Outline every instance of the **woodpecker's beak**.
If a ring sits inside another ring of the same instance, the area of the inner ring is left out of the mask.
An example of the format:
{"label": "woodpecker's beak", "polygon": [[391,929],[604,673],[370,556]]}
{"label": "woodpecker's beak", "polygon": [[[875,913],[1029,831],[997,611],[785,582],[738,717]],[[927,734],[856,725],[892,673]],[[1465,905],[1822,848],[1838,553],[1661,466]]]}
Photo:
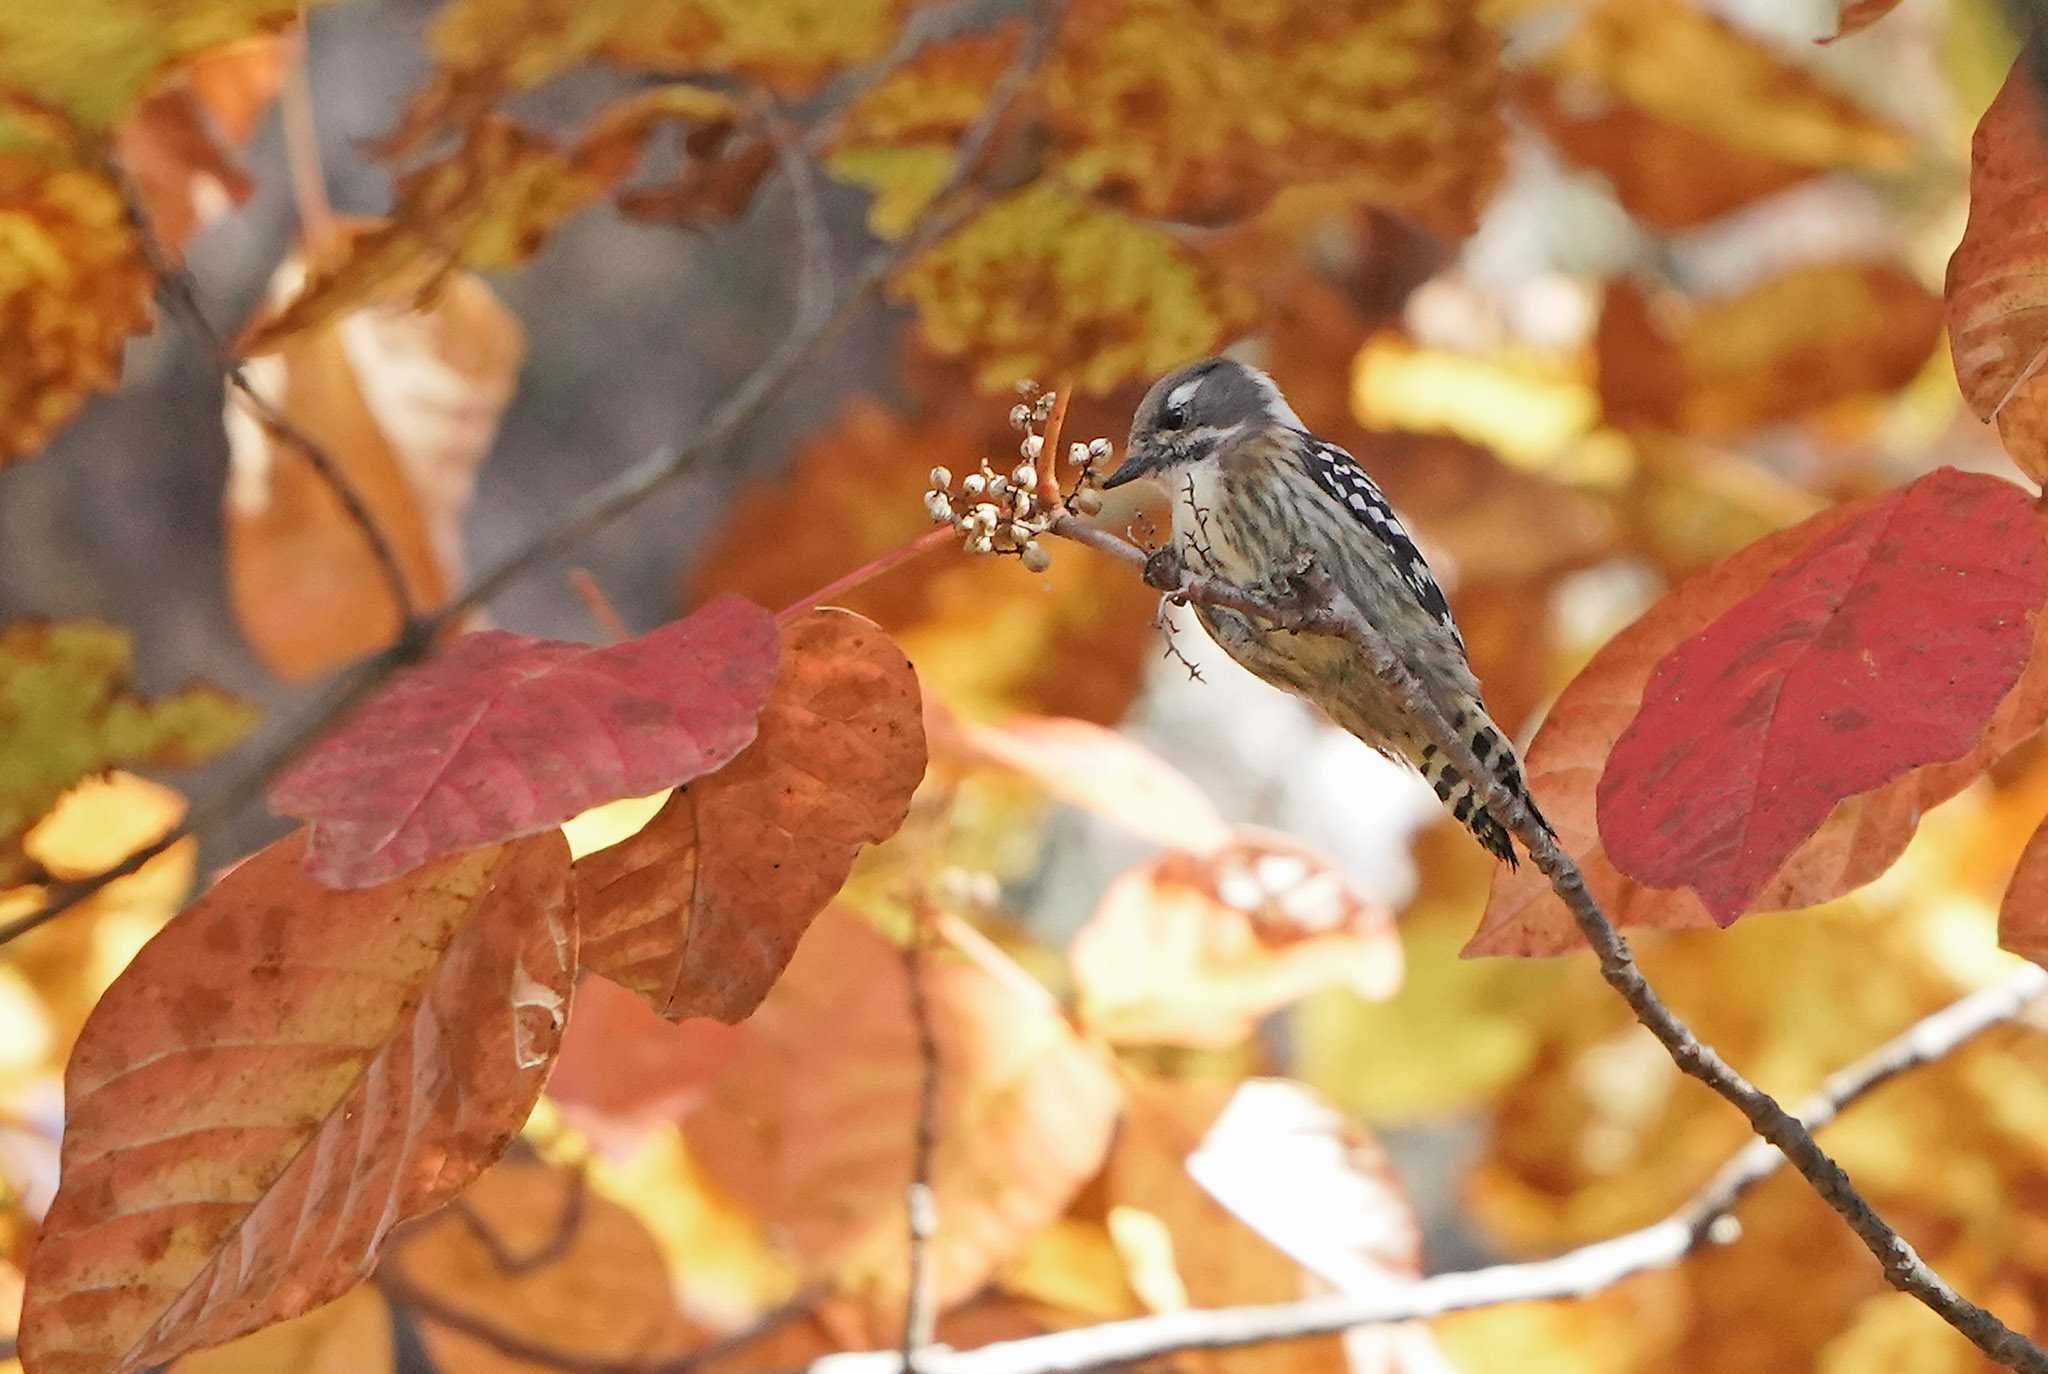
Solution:
{"label": "woodpecker's beak", "polygon": [[1142,476],[1146,475],[1149,465],[1143,455],[1131,454],[1119,468],[1103,481],[1102,488],[1106,490],[1118,487]]}

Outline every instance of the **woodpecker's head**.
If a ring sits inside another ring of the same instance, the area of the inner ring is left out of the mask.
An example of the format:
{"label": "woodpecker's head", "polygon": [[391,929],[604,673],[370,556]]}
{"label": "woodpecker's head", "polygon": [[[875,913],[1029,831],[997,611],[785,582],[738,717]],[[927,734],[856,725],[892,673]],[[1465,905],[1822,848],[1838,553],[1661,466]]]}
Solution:
{"label": "woodpecker's head", "polygon": [[1154,383],[1136,409],[1123,464],[1102,483],[1106,489],[1143,477],[1170,477],[1175,470],[1213,458],[1226,447],[1264,428],[1305,428],[1270,378],[1263,372],[1226,357],[1213,357],[1186,365]]}

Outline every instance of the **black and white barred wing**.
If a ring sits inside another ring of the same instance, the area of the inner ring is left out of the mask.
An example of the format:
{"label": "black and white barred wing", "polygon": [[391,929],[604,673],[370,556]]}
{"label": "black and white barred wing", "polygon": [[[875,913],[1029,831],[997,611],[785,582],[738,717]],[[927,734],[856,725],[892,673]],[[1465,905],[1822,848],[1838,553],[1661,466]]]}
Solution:
{"label": "black and white barred wing", "polygon": [[1401,523],[1377,485],[1349,453],[1337,446],[1307,435],[1305,445],[1305,460],[1310,473],[1321,487],[1352,514],[1365,529],[1385,546],[1395,567],[1421,606],[1452,633],[1462,648],[1464,642],[1446,598],[1418,547]]}

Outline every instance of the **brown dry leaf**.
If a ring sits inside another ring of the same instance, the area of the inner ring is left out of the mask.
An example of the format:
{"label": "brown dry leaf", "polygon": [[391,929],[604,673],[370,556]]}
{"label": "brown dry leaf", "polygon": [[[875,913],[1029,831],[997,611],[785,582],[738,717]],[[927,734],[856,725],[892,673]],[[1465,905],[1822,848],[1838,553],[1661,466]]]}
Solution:
{"label": "brown dry leaf", "polygon": [[[1665,655],[1769,580],[1788,560],[1833,526],[1856,517],[1863,503],[1849,503],[1766,538],[1680,585],[1601,649],[1560,696],[1524,758],[1527,782],[1566,849],[1584,872],[1589,889],[1618,925],[1669,929],[1710,926],[1713,920],[1690,889],[1651,889],[1617,872],[1598,839],[1595,793],[1610,748],[1637,713],[1649,676]],[[1788,858],[1751,906],[1757,912],[1813,905],[1843,895],[1882,874],[1902,852],[1926,810],[1953,795],[2048,721],[2048,616],[2037,617],[2033,654],[2022,677],[1998,708],[1979,743],[1960,759],[1911,771],[1883,787],[1847,800]],[[1463,951],[1467,955],[1555,955],[1582,945],[1579,929],[1539,872],[1498,872],[1481,924]]]}
{"label": "brown dry leaf", "polygon": [[236,157],[278,90],[291,49],[284,38],[265,33],[202,52],[151,91],[115,133],[115,158],[132,180],[156,240],[175,257],[194,234],[247,199],[254,187]]}
{"label": "brown dry leaf", "polygon": [[1968,223],[1946,271],[1947,322],[1958,385],[1975,415],[1995,424],[2013,462],[2038,482],[2048,477],[2048,390],[2041,381],[2041,365],[2048,350],[2048,297],[2043,294],[2040,245],[2033,231],[2048,204],[2048,141],[2043,122],[2048,114],[2040,95],[2034,49],[2028,48],[2016,58],[2004,85],[1978,124],[1972,145]]}
{"label": "brown dry leaf", "polygon": [[339,1295],[368,1273],[390,1228],[445,1202],[507,1147],[537,1099],[567,1015],[576,956],[566,845],[550,834],[438,861],[381,888],[342,893],[318,887],[303,871],[304,832],[295,832],[240,864],[137,954],[89,1019],[68,1065],[62,1183],[34,1250],[24,1322],[24,1353],[42,1374],[125,1374],[300,1314]]}
{"label": "brown dry leaf", "polygon": [[969,762],[988,762],[1022,773],[1052,797],[1088,811],[1136,835],[1193,854],[1209,854],[1231,842],[1231,830],[1208,798],[1179,770],[1126,735],[1086,721],[1068,718],[1019,716],[991,726],[956,721],[949,740],[953,751]]}
{"label": "brown dry leaf", "polygon": [[[818,918],[784,975],[742,1030],[739,1049],[683,1126],[685,1139],[718,1184],[768,1225],[803,1270],[862,1300],[879,1320],[900,1322],[906,1253],[903,1195],[912,1175],[913,1132],[924,1075],[902,951],[856,917],[832,908]],[[920,963],[938,1055],[939,1094],[932,1182],[941,1226],[927,1253],[935,1301],[942,1310],[975,1291],[1058,1215],[1103,1161],[1121,1097],[1105,1058],[1071,1031],[1050,996],[1004,956],[978,943],[964,953],[934,949]]]}
{"label": "brown dry leaf", "polygon": [[1397,991],[1402,973],[1401,943],[1390,912],[1370,899],[1327,858],[1282,836],[1244,829],[1228,845],[1209,854],[1168,853],[1115,879],[1069,949],[1084,1025],[1114,1043],[1225,1047],[1249,1037],[1267,1014],[1323,988],[1343,986],[1373,1000]]}
{"label": "brown dry leaf", "polygon": [[888,839],[903,822],[927,760],[918,679],[903,651],[871,622],[848,611],[817,608],[783,625],[777,675],[751,745],[723,768],[677,790],[649,825],[621,844],[586,857],[575,864],[585,966],[631,988],[670,1020],[703,1015],[735,1023],[753,1011],[790,958],[810,921],[841,888],[861,847]]}
{"label": "brown dry leaf", "polygon": [[1650,228],[1669,232],[1690,228],[1799,183],[1823,169],[1728,145],[1711,134],[1657,117],[1628,102],[1613,100],[1590,85],[1524,74],[1511,85],[1516,103],[1570,161],[1604,173],[1621,204]]}
{"label": "brown dry leaf", "polygon": [[1728,299],[1700,303],[1690,310],[1667,298],[1652,300],[1626,281],[1610,286],[1597,333],[1601,403],[1612,423],[1727,439],[1858,396],[1890,393],[1904,386],[1924,367],[1940,335],[1941,302],[1904,271],[1888,264],[1843,262],[1794,269]]}
{"label": "brown dry leaf", "polygon": [[1568,103],[1582,104],[1606,98],[1746,156],[1817,169],[1900,170],[1912,152],[1906,132],[1824,85],[1814,74],[1718,16],[1681,0],[1598,0],[1558,48],[1541,64]]}
{"label": "brown dry leaf", "polygon": [[[1032,576],[1013,558],[966,558],[949,549],[935,550],[850,593],[843,603],[889,629],[913,660],[927,694],[979,715],[1027,709],[1107,723],[1119,720],[1135,696],[1156,641],[1148,630],[1158,599],[1125,565],[1062,546],[1050,577]],[[860,564],[932,528],[918,500],[933,464],[965,472],[985,456],[1006,466],[1015,460],[1017,436],[1003,421],[1003,407],[976,401],[971,409],[904,416],[863,398],[799,449],[787,479],[759,486],[736,502],[714,544],[688,573],[680,595],[685,605],[728,591],[771,607],[791,604]],[[833,531],[832,539],[792,541],[787,532],[797,515],[808,524]],[[957,372],[943,375],[954,398],[967,391]]]}
{"label": "brown dry leaf", "polygon": [[[124,340],[148,326],[152,278],[116,187],[105,175],[86,166],[69,129],[28,151],[8,136],[13,129],[0,126],[0,229],[8,241],[7,269],[0,277],[0,351],[9,361],[0,372],[0,464],[33,454],[76,414],[89,395],[117,384]],[[0,17],[0,52],[5,52],[7,20]]]}
{"label": "brown dry leaf", "polygon": [[[324,450],[348,478],[394,551],[416,607],[425,610],[443,604],[464,573],[462,524],[476,480],[516,381],[525,341],[517,321],[479,278],[451,273],[431,302],[414,310],[405,279],[388,283],[381,297],[243,364],[251,386]],[[231,451],[226,506],[230,595],[243,632],[271,670],[290,680],[308,677],[388,644],[400,628],[399,614],[365,539],[328,484],[291,442],[273,433],[231,389],[223,414]],[[272,276],[270,300],[289,300],[307,275],[304,257],[293,257]]]}
{"label": "brown dry leaf", "polygon": [[454,1203],[395,1246],[383,1263],[402,1303],[417,1293],[432,1307],[410,1309],[439,1374],[527,1374],[537,1362],[510,1358],[484,1341],[433,1318],[432,1308],[445,1308],[559,1357],[553,1364],[645,1361],[651,1365],[676,1358],[698,1343],[698,1336],[676,1308],[665,1260],[646,1226],[619,1204],[595,1192],[570,1169],[508,1159],[487,1171]]}
{"label": "brown dry leaf", "polygon": [[373,1287],[363,1286],[320,1308],[213,1349],[186,1356],[172,1364],[166,1374],[394,1374],[393,1322],[387,1300]]}

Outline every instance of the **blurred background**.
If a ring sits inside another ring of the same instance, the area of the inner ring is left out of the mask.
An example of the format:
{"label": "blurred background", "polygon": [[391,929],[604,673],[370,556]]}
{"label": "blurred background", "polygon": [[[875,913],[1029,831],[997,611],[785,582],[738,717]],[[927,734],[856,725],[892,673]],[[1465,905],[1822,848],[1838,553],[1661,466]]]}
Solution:
{"label": "blurred background", "polygon": [[[1227,346],[1272,371],[1309,425],[1360,456],[1416,532],[1451,597],[1496,716],[1526,745],[1552,698],[1603,641],[1677,584],[1769,532],[1944,464],[2010,474],[1994,434],[1961,401],[1942,332],[1942,272],[1966,220],[1971,132],[2018,53],[2014,17],[1996,0],[1908,0],[1839,42],[1836,0],[1541,0],[1363,5],[1118,5],[1079,0],[1031,113],[1001,126],[989,209],[898,276],[727,450],[490,602],[488,622],[538,636],[601,638],[571,570],[584,569],[635,632],[728,590],[779,607],[921,531],[927,468],[1015,461],[1007,415],[1021,377],[1076,391],[1068,437],[1122,439],[1144,384],[1180,360]],[[1427,1270],[1547,1251],[1657,1219],[1742,1143],[1736,1117],[1676,1075],[1583,958],[1459,960],[1486,903],[1491,868],[1411,777],[1233,666],[1123,567],[1061,544],[1048,574],[943,550],[883,576],[849,600],[896,635],[959,730],[1030,714],[1114,726],[1196,787],[1227,823],[1285,833],[1341,871],[1351,897],[1394,918],[1404,975],[1336,970],[1239,1037],[1120,1046],[1167,1077],[1289,1073],[1377,1132],[1418,1211]],[[516,325],[501,420],[433,498],[413,467],[429,576],[449,585],[519,548],[592,485],[691,433],[777,343],[801,294],[805,197],[772,169],[724,213],[659,197],[721,151],[655,136],[574,215],[438,193],[424,169],[485,165],[473,90],[525,130],[581,154],[605,113],[653,88],[663,61],[605,50],[513,77],[498,34],[544,33],[548,5],[352,0],[308,16],[303,67],[320,194],[339,217],[389,217],[487,285]],[[127,631],[145,697],[210,682],[259,711],[253,741],[281,738],[356,644],[278,630],[320,614],[263,599],[279,568],[329,570],[325,595],[376,602],[375,574],[281,515],[294,479],[258,435],[235,445],[209,341],[164,318],[126,344],[118,382],[0,474],[0,621],[97,619]],[[1926,818],[1906,855],[1877,881],[1816,911],[1646,940],[1644,963],[1678,1008],[1766,1088],[1789,1095],[2005,965],[1992,936],[1997,896],[2048,800],[2048,765],[2028,746]],[[1495,1309],[1436,1324],[1438,1357],[1463,1370],[1974,1369],[1968,1346],[1897,1294],[1799,1184],[1777,1180],[1743,1211],[1744,1241],[1578,1303]],[[835,282],[909,223],[1017,37],[1018,4],[894,5],[794,6],[791,32],[703,65],[801,130],[838,115],[814,180]],[[2010,1031],[1858,1108],[1829,1143],[1929,1258],[2019,1326],[2048,1303],[2045,1057],[2029,1032]],[[1070,993],[1060,955],[1158,841],[1115,817],[1134,803],[1081,804],[964,750],[937,763],[945,794],[863,872],[875,891],[913,842],[951,874],[1014,956]],[[7,956],[14,1101],[55,1113],[53,1067],[95,991],[178,900],[175,874],[154,895]],[[267,112],[238,156],[248,194],[182,246],[201,308],[228,338],[261,313],[273,274],[301,246],[309,159]],[[744,1319],[789,1275],[722,1239],[678,1175],[614,1185],[672,1197],[660,1237],[674,1266],[707,1254],[693,1316]],[[208,831],[183,872],[210,873],[285,829],[254,806]],[[1383,21],[1408,45],[1346,95],[1302,74],[1345,70],[1341,43]],[[877,90],[860,86],[905,22],[929,26],[933,46]],[[238,774],[233,751],[155,778],[199,798]],[[16,1188],[47,1197],[49,1151],[21,1148]],[[349,308],[390,309],[391,279],[356,284]],[[1272,53],[1233,59],[1254,30]],[[1206,1360],[1282,1364],[1261,1351]]]}

